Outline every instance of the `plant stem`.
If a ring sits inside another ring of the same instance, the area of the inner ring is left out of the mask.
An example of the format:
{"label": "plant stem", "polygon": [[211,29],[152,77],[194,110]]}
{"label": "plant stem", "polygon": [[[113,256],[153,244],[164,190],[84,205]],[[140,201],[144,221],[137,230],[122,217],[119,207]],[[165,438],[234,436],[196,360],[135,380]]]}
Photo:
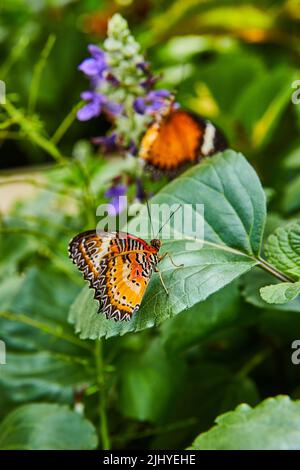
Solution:
{"label": "plant stem", "polygon": [[24,115],[20,110],[16,109],[14,105],[6,99],[6,103],[3,106],[7,112],[11,119],[13,119],[20,127],[20,128],[27,138],[41,148],[47,153],[55,160],[59,163],[67,163],[68,161],[60,152],[54,144],[53,142],[44,137],[36,127],[36,124],[29,118]]}
{"label": "plant stem", "polygon": [[265,260],[261,258],[258,258],[258,266],[260,267],[271,274],[278,279],[283,282],[294,282],[294,279],[290,277],[278,270],[273,266],[270,264]]}
{"label": "plant stem", "polygon": [[104,450],[110,450],[110,439],[109,435],[107,418],[106,409],[106,393],[105,386],[104,365],[102,343],[100,339],[97,339],[95,346],[95,358],[97,374],[97,381],[99,389],[99,416],[100,420],[99,427],[99,433],[101,438],[102,448]]}
{"label": "plant stem", "polygon": [[48,38],[44,47],[41,53],[40,58],[35,66],[31,85],[29,93],[28,106],[28,113],[31,114],[34,112],[38,96],[38,93],[41,81],[42,73],[47,61],[47,59],[54,45],[56,38],[52,33]]}
{"label": "plant stem", "polygon": [[56,146],[58,143],[64,135],[68,130],[71,125],[72,125],[76,118],[76,114],[78,110],[82,105],[84,101],[81,101],[75,105],[63,120],[51,138],[51,140]]}
{"label": "plant stem", "polygon": [[250,358],[242,367],[239,371],[238,370],[237,376],[241,377],[245,377],[249,375],[249,373],[267,359],[271,352],[269,349],[265,349],[261,351],[260,351]]}
{"label": "plant stem", "polygon": [[[96,380],[98,387],[98,393],[99,399],[98,403],[99,419],[99,435],[101,440],[102,450],[110,450],[111,446],[108,425],[105,376],[106,367],[103,354],[103,344],[100,339],[96,339],[95,342],[94,353],[97,377]],[[86,205],[86,211],[89,223],[92,227],[96,225],[95,208],[95,200],[91,188],[90,175],[89,173],[79,160],[74,160],[74,164],[76,165],[81,173],[84,182],[83,195],[83,199]]]}

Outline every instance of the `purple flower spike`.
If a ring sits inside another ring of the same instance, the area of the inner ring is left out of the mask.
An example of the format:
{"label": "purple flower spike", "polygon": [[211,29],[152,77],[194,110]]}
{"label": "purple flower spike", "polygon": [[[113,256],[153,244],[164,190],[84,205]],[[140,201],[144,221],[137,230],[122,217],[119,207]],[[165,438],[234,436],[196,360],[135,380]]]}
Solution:
{"label": "purple flower spike", "polygon": [[79,66],[78,69],[84,73],[87,77],[93,78],[97,77],[98,79],[103,78],[103,73],[108,67],[106,61],[105,53],[98,47],[94,45],[88,45],[88,49],[92,57],[84,60]]}
{"label": "purple flower spike", "polygon": [[171,98],[170,91],[162,89],[163,90],[157,90],[151,91],[144,97],[138,97],[134,102],[134,110],[139,114],[148,114],[153,115],[160,111],[166,104],[167,100]]}
{"label": "purple flower spike", "polygon": [[105,192],[105,197],[110,198],[111,198],[109,203],[108,212],[109,215],[114,216],[122,212],[125,208],[127,204],[127,199],[124,197],[127,191],[127,186],[124,184],[116,184],[118,185],[114,185]]}

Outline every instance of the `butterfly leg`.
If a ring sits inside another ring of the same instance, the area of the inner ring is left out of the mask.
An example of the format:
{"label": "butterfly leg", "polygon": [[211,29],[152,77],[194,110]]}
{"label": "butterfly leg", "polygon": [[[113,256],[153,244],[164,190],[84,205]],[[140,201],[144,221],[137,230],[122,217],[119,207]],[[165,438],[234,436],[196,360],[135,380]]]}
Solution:
{"label": "butterfly leg", "polygon": [[169,295],[169,293],[168,289],[167,289],[165,284],[160,270],[156,267],[155,270],[155,272],[157,272],[160,278],[160,280],[167,295]]}
{"label": "butterfly leg", "polygon": [[165,252],[159,259],[159,263],[161,261],[167,256],[169,257],[171,262],[173,265],[173,266],[177,267],[181,267],[185,265],[181,264],[179,265],[175,263],[171,256],[169,252]]}

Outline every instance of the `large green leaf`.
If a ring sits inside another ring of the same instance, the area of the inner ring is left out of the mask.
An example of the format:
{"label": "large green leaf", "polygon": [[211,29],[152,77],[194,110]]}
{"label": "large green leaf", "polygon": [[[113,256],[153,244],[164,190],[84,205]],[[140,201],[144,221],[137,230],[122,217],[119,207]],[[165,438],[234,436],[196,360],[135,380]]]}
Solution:
{"label": "large green leaf", "polygon": [[197,437],[192,446],[192,450],[295,450],[300,448],[300,401],[292,401],[289,397],[283,396],[279,396],[274,398],[270,398],[260,403],[257,407],[253,408],[243,403],[233,411],[223,414],[217,418],[215,427]]}
{"label": "large green leaf", "polygon": [[[139,311],[129,323],[111,321],[96,313],[98,306],[87,286],[80,294],[71,308],[69,318],[82,338],[90,338],[107,337],[132,331],[140,330],[160,323],[164,320],[192,307],[223,287],[258,263],[258,259],[266,214],[265,195],[257,176],[243,156],[232,151],[225,152],[209,159],[191,169],[168,185],[153,198],[152,203],[173,205],[177,204],[204,204],[204,239],[196,239],[189,228],[192,224],[186,223],[181,235],[182,240],[175,239],[164,241],[162,252],[170,252],[175,262],[184,266],[175,269],[167,257],[161,262],[160,269],[169,293],[167,297],[157,273],[153,275]],[[135,225],[148,226],[147,216],[145,213],[131,223]],[[194,241],[194,249],[186,251],[186,241]],[[154,225],[158,222],[153,218]]]}
{"label": "large green leaf", "polygon": [[30,405],[25,405],[14,410],[4,419],[0,425],[0,449],[5,450],[77,450],[94,449],[97,445],[97,438],[95,430],[92,424],[76,412],[72,411],[66,406],[61,406],[53,404],[34,404]]}

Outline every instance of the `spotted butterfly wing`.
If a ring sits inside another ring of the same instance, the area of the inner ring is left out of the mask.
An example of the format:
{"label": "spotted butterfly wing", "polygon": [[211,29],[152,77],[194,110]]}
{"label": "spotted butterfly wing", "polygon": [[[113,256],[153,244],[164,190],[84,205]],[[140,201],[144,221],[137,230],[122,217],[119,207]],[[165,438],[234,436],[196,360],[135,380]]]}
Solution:
{"label": "spotted butterfly wing", "polygon": [[99,303],[99,311],[103,312],[108,319],[121,320],[130,320],[133,314],[138,311],[144,294],[152,273],[158,262],[158,248],[148,244],[144,240],[123,232],[102,232],[88,231],[75,236],[69,245],[69,253],[72,260],[83,273],[84,277],[95,291],[94,297]]}
{"label": "spotted butterfly wing", "polygon": [[180,108],[178,109],[173,109],[158,121],[152,123],[142,138],[139,155],[146,163],[146,168],[150,169],[153,174],[159,176],[164,173],[171,178],[191,164],[196,163],[203,157],[212,155],[218,151],[224,150],[227,146],[226,140],[222,133],[209,121],[204,119],[197,115]]}

